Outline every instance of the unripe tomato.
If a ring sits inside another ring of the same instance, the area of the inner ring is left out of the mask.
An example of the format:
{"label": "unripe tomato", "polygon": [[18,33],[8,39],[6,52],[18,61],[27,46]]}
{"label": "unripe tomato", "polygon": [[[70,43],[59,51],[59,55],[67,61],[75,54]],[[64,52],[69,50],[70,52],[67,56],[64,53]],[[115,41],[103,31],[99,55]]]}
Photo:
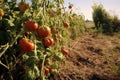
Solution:
{"label": "unripe tomato", "polygon": [[49,68],[45,67],[44,66],[44,70],[46,75],[50,72]]}
{"label": "unripe tomato", "polygon": [[69,24],[66,22],[64,22],[63,25],[66,29],[67,28],[69,27]]}
{"label": "unripe tomato", "polygon": [[38,29],[37,28],[37,33],[39,37],[46,37],[50,35],[51,33],[51,29],[48,27],[42,27]]}
{"label": "unripe tomato", "polygon": [[57,11],[58,16],[59,15],[62,14],[62,9],[60,7]]}
{"label": "unripe tomato", "polygon": [[29,42],[27,38],[22,38],[19,43],[20,49],[25,52],[29,52],[33,50],[34,50],[35,46],[32,42]]}
{"label": "unripe tomato", "polygon": [[56,34],[56,37],[59,39],[63,38],[62,37],[62,35],[60,34]]}
{"label": "unripe tomato", "polygon": [[38,29],[38,23],[28,20],[27,22],[26,20],[25,26],[28,30],[33,31],[34,31]]}
{"label": "unripe tomato", "polygon": [[68,55],[69,53],[69,51],[67,49],[63,48],[61,48],[61,51],[63,55]]}
{"label": "unripe tomato", "polygon": [[53,38],[49,37],[46,37],[43,42],[44,46],[47,47],[53,46],[54,42]]}
{"label": "unripe tomato", "polygon": [[18,5],[19,8],[21,12],[25,12],[29,7],[30,9],[30,7],[29,3],[24,2],[20,2]]}
{"label": "unripe tomato", "polygon": [[4,12],[3,9],[0,9],[0,17],[4,16]]}

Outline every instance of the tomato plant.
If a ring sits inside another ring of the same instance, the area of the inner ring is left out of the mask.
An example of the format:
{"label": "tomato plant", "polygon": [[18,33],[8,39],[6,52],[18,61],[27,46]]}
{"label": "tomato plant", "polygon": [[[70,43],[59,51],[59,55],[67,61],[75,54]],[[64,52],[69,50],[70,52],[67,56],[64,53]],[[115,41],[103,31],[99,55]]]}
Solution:
{"label": "tomato plant", "polygon": [[[66,46],[67,48],[70,44],[70,33],[69,31],[73,29],[71,28],[72,27],[68,28],[70,26],[74,27],[73,26],[73,22],[69,20],[69,16],[75,17],[73,16],[67,12],[66,11],[64,5],[64,0],[32,0],[28,3],[27,0],[2,0],[2,2],[0,2],[0,49],[0,74],[2,74],[2,76],[0,76],[0,80],[34,80],[38,79],[43,80],[47,79],[49,75],[44,75],[47,74],[54,74],[60,71],[59,66],[64,65],[65,61],[65,56],[69,54],[68,49],[61,49],[61,46]],[[5,76],[7,75],[8,77]]]}

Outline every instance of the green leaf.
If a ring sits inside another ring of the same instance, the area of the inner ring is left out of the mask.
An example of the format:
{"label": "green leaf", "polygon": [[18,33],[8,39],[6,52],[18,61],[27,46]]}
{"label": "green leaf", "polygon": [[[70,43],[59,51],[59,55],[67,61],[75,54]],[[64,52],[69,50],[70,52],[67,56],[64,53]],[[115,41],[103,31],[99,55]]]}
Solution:
{"label": "green leaf", "polygon": [[26,64],[29,68],[33,69],[34,67],[34,66],[38,60],[37,57],[33,56],[34,57],[30,57],[26,60]]}
{"label": "green leaf", "polygon": [[33,68],[35,75],[36,78],[40,76],[40,72],[37,66],[35,64],[34,66],[34,70]]}
{"label": "green leaf", "polygon": [[35,72],[34,74],[33,70],[30,69],[26,72],[24,80],[34,80],[35,78]]}
{"label": "green leaf", "polygon": [[64,59],[64,56],[60,53],[56,53],[54,56],[54,58],[58,61],[60,61]]}

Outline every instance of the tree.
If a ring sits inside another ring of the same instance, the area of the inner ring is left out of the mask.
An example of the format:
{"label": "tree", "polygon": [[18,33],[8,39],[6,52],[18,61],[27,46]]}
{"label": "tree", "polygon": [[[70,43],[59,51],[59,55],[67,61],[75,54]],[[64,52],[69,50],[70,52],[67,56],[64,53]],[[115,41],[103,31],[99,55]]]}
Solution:
{"label": "tree", "polygon": [[93,14],[93,20],[97,29],[99,29],[101,26],[104,31],[105,32],[107,31],[105,30],[110,31],[111,31],[111,25],[110,27],[112,19],[111,17],[103,7],[103,5],[102,4],[96,5],[98,4],[94,4],[92,7],[93,11],[92,16]]}

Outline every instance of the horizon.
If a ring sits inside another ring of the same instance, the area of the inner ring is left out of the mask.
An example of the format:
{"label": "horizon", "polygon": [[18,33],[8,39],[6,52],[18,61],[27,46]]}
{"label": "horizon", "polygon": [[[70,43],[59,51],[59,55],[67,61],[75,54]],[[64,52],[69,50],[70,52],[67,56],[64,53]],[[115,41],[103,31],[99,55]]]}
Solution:
{"label": "horizon", "polygon": [[70,1],[66,0],[65,1],[65,5],[67,8],[68,4],[69,3],[70,3],[74,5],[73,8],[73,12],[77,14],[84,15],[85,16],[85,20],[92,20],[92,14],[93,10],[92,12],[92,6],[94,3],[101,4],[102,4],[105,10],[112,16],[116,15],[116,17],[117,15],[120,20],[120,13],[119,15],[120,11],[120,8],[119,10],[120,4],[119,6],[120,1],[117,1],[113,0],[115,1],[111,0],[68,0]]}

